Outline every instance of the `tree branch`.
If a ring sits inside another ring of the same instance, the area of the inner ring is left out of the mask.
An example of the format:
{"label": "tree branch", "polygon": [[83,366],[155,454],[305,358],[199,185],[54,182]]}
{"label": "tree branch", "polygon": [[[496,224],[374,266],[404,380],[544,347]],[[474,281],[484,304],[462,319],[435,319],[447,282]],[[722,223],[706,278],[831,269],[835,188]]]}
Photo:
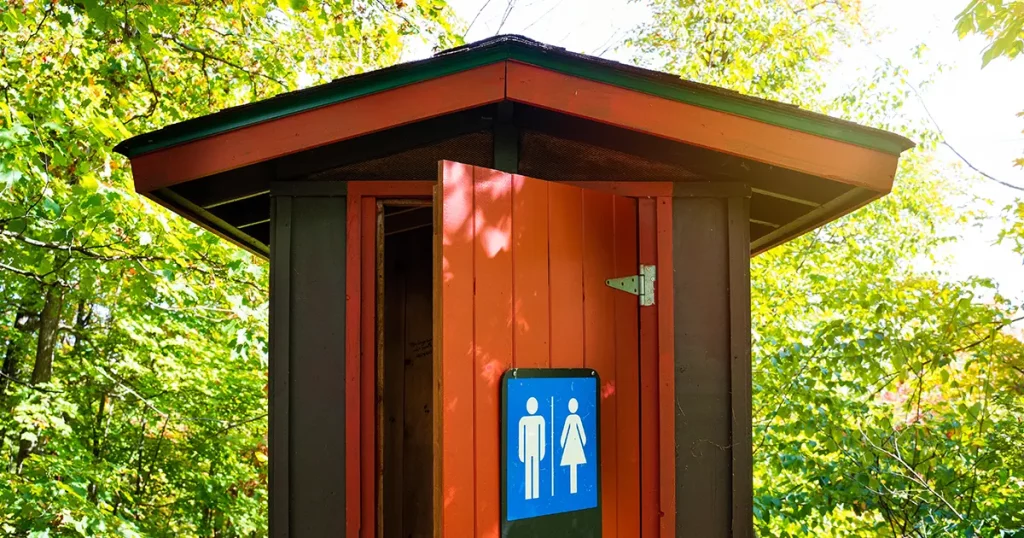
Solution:
{"label": "tree branch", "polygon": [[18,379],[1,371],[0,372],[0,376],[19,385],[24,386],[33,390],[44,393],[53,394],[61,394],[65,391],[47,389],[35,386],[30,383],[25,382]]}
{"label": "tree branch", "polygon": [[45,275],[41,275],[30,271],[25,270],[0,262],[0,269],[22,276],[29,278],[41,284],[48,285],[55,285],[67,288],[68,284],[57,277],[53,282],[46,282]]}
{"label": "tree branch", "polygon": [[997,178],[983,171],[977,167],[955,148],[949,143],[940,125],[930,111],[925,100],[916,87],[909,82],[904,82],[914,92],[922,106],[926,114],[938,133],[942,144],[948,148],[964,163],[974,171],[989,180],[1006,187],[1019,191],[1024,192],[1024,186],[1020,186]]}
{"label": "tree branch", "polygon": [[952,504],[923,480],[917,472],[907,463],[897,455],[878,446],[872,442],[865,432],[861,431],[862,437],[869,446],[875,450],[891,458],[900,464],[908,470],[910,474],[904,476],[924,488],[936,498],[949,508],[958,519],[962,520],[965,518],[955,508]]}
{"label": "tree branch", "polygon": [[167,34],[153,34],[158,38],[171,42],[183,49],[187,51],[232,67],[249,75],[260,77],[280,85],[283,90],[287,91],[291,88],[284,82],[267,74],[257,70],[255,71],[245,67],[240,64],[222,57],[210,51],[190,44],[182,41],[175,36]]}
{"label": "tree branch", "polygon": [[[204,256],[203,261],[212,265],[214,269],[206,269],[187,264],[175,259],[160,256],[131,254],[114,248],[118,255],[111,255],[98,253],[93,249],[112,249],[113,244],[99,245],[93,247],[70,244],[61,244],[33,239],[22,234],[0,229],[0,236],[20,241],[30,246],[62,252],[75,253],[92,260],[106,262],[138,262],[146,272],[152,272],[147,268],[141,262],[153,262],[170,263],[185,271],[190,271],[209,276],[223,278],[229,281],[249,287],[260,292],[263,288],[254,282],[229,276],[222,266]],[[40,275],[16,268],[0,263],[0,268],[31,278],[45,284],[44,275]],[[58,279],[56,284],[67,288],[66,283]],[[64,263],[71,261],[69,256]]]}

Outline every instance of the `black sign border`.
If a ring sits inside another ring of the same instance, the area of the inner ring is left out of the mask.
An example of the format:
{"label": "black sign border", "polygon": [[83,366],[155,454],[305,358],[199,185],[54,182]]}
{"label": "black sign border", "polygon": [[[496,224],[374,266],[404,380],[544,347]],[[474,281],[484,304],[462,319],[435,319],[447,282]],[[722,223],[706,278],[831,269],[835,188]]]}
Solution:
{"label": "black sign border", "polygon": [[553,536],[560,538],[602,538],[602,505],[601,468],[597,469],[597,506],[593,508],[511,521],[507,520],[507,466],[508,428],[505,420],[508,415],[508,381],[512,379],[531,378],[562,378],[571,377],[584,378],[591,377],[596,380],[596,422],[598,430],[594,437],[598,440],[596,450],[598,466],[601,460],[600,426],[601,410],[600,392],[601,388],[600,377],[594,369],[586,368],[511,368],[502,375],[501,381],[500,460],[501,538],[531,538]]}

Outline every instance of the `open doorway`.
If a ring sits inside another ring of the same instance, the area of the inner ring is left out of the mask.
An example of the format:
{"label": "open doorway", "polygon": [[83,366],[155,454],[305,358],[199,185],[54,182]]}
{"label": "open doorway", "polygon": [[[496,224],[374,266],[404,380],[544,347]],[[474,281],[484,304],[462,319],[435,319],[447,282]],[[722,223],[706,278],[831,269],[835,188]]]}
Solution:
{"label": "open doorway", "polygon": [[433,214],[430,202],[423,200],[381,201],[378,207],[378,342],[377,365],[378,439],[380,470],[378,485],[378,536],[385,538],[429,538],[433,532],[433,296]]}

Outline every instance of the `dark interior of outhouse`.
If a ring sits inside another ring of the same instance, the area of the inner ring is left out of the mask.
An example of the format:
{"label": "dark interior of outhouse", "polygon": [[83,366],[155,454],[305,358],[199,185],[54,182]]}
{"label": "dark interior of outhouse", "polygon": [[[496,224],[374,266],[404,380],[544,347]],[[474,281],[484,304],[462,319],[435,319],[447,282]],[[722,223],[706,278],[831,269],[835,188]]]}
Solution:
{"label": "dark interior of outhouse", "polygon": [[426,538],[432,535],[433,405],[432,376],[433,370],[432,346],[433,336],[432,298],[433,213],[429,201],[396,200],[383,202],[379,207],[378,252],[378,266],[383,266],[383,271],[378,271],[379,309],[380,348],[378,352],[378,399],[381,403],[379,433],[381,440],[380,522],[385,538]]}

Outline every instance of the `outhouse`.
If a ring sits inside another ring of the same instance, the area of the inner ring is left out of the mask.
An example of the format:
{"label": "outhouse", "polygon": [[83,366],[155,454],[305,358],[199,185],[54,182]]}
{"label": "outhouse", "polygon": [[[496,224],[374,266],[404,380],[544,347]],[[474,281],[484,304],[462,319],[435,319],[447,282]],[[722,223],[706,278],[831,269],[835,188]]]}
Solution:
{"label": "outhouse", "polygon": [[889,193],[900,154],[913,145],[904,137],[772,102],[512,36],[499,36],[413,62],[341,79],[180,123],[124,141],[116,149],[130,158],[137,191],[270,262],[270,524],[272,537],[499,537],[501,515],[499,381],[509,368],[591,367],[600,375],[601,528],[603,537],[752,536],[751,389],[749,259]]}

